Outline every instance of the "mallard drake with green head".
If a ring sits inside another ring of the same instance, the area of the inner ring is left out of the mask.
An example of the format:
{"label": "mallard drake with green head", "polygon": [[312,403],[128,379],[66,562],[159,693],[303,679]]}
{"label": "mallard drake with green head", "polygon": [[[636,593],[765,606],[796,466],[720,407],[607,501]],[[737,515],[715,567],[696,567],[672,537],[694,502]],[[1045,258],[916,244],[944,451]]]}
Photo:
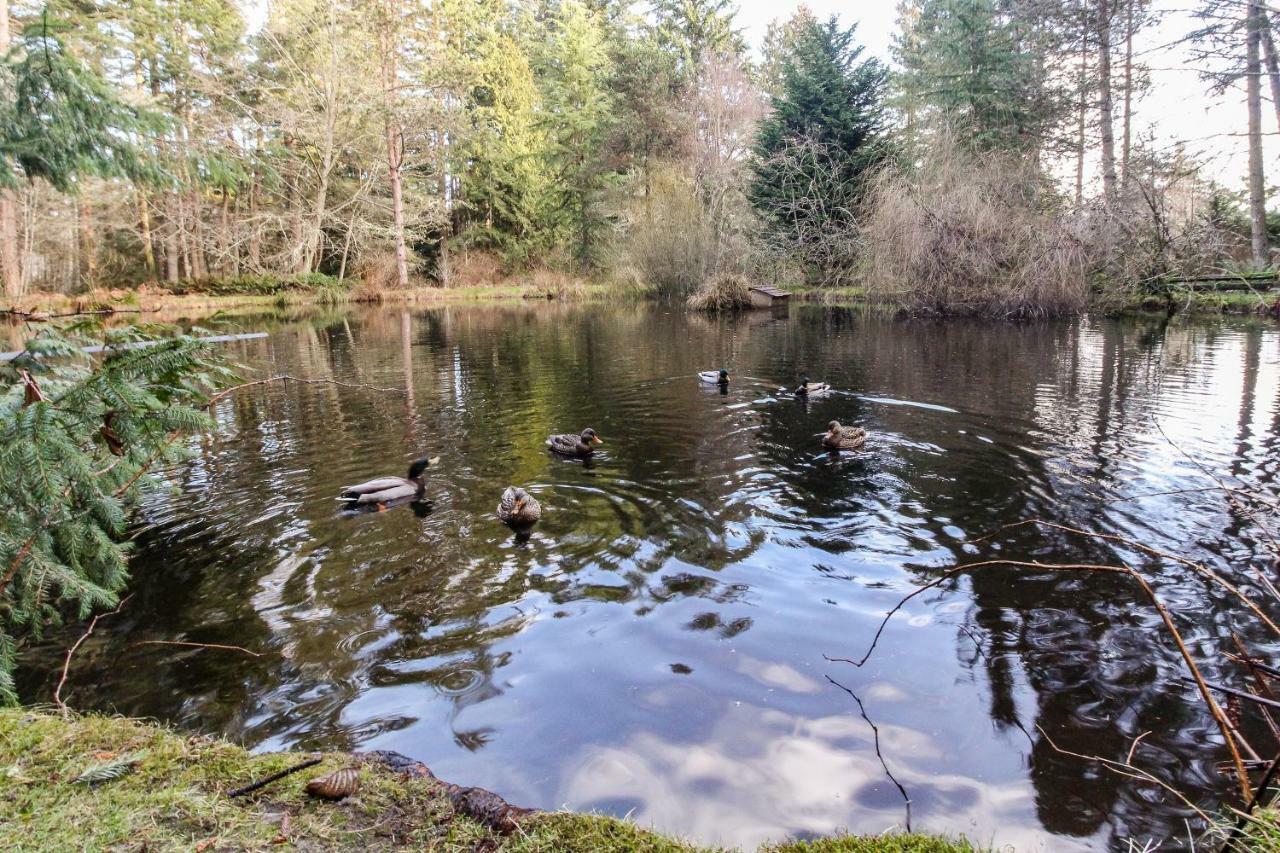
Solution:
{"label": "mallard drake with green head", "polygon": [[822,436],[822,445],[829,450],[854,450],[862,447],[866,440],[867,434],[866,430],[860,427],[852,426],[842,426],[839,422],[832,420],[829,425],[828,431]]}
{"label": "mallard drake with green head", "polygon": [[725,388],[729,383],[729,372],[722,368],[717,371],[701,371],[698,375],[700,381],[704,383],[718,385]]}
{"label": "mallard drake with green head", "polygon": [[406,478],[390,476],[379,478],[343,488],[337,500],[352,506],[381,505],[405,499],[421,497],[425,488],[425,472],[430,466],[439,462],[439,457],[418,459],[410,467]]}
{"label": "mallard drake with green head", "polygon": [[826,383],[814,382],[806,375],[801,382],[792,392],[795,396],[805,398],[825,395],[833,389]]}
{"label": "mallard drake with green head", "polygon": [[603,443],[593,428],[588,427],[579,434],[561,434],[549,436],[545,444],[554,452],[561,455],[576,457],[590,457],[594,452],[594,445],[598,445]]}
{"label": "mallard drake with green head", "polygon": [[535,524],[541,517],[541,507],[539,502],[520,487],[508,487],[503,493],[497,508],[497,516],[504,523],[513,528],[527,528]]}

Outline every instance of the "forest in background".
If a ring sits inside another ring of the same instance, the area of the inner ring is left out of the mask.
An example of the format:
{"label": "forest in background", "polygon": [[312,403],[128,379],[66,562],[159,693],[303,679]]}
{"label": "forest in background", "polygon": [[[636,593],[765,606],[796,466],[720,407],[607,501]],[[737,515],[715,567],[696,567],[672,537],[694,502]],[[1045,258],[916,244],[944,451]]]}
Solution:
{"label": "forest in background", "polygon": [[157,284],[178,291],[217,282],[228,291],[268,291],[284,280],[319,286],[358,280],[367,293],[419,285],[470,286],[529,271],[616,280],[681,298],[729,273],[780,285],[849,286],[922,308],[1010,315],[1077,309],[1093,298],[1143,291],[1171,276],[1270,268],[1272,235],[1262,137],[1280,132],[1280,64],[1273,35],[1280,12],[1257,0],[1197,0],[1192,43],[1208,91],[1247,93],[1240,124],[1251,145],[1247,187],[1218,187],[1184,148],[1146,138],[1132,116],[1151,75],[1134,41],[1160,20],[1151,0],[901,0],[893,69],[863,54],[854,25],[801,10],[771,26],[757,56],[747,48],[729,0],[276,0],[257,29],[230,0],[57,0],[42,5],[0,0],[0,44],[9,45],[0,76],[0,264],[6,296]]}

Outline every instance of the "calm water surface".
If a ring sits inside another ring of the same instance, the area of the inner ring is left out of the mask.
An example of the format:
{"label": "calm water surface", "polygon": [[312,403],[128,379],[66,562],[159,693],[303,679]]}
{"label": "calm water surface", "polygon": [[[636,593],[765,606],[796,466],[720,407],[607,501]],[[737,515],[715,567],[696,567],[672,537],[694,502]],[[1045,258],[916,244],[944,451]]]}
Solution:
{"label": "calm water surface", "polygon": [[[967,542],[1036,515],[1131,536],[1239,570],[1256,556],[1239,520],[1215,493],[1140,496],[1207,483],[1160,431],[1198,461],[1272,492],[1280,458],[1280,333],[1254,323],[1081,321],[1038,325],[901,322],[815,306],[715,321],[656,306],[538,306],[377,309],[240,323],[271,337],[231,345],[250,377],[280,373],[373,386],[274,384],[246,390],[218,406],[219,431],[142,511],[131,601],[78,652],[68,701],[224,734],[257,749],[393,749],[422,760],[448,780],[487,787],[524,806],[606,811],[707,843],[743,844],[839,831],[876,832],[907,823],[903,797],[885,768],[911,796],[910,826],[1036,849],[1121,848],[1129,838],[1184,845],[1187,810],[1156,788],[1118,778],[1050,746],[1122,759],[1144,731],[1134,759],[1211,808],[1230,792],[1217,730],[1180,677],[1184,669],[1151,610],[1123,578],[986,570],[913,599],[893,621],[864,669],[823,658],[862,656],[883,614],[906,592],[960,561],[994,557],[1135,562],[1153,575],[1199,656],[1212,660],[1242,619],[1186,570],[1026,527]],[[403,470],[426,453],[443,457],[428,477],[432,507],[343,516],[332,499],[343,484]],[[519,543],[492,515],[505,485],[524,484],[546,508],[531,540]],[[24,698],[45,702],[75,626],[28,655]],[[591,465],[551,458],[542,446],[546,434],[595,427],[607,442]],[[865,451],[835,458],[819,452],[816,434],[833,418],[871,430]],[[805,371],[843,392],[805,405],[775,393]],[[726,366],[736,377],[727,394],[697,385],[695,371]],[[238,644],[262,656],[138,643],[148,640]]]}

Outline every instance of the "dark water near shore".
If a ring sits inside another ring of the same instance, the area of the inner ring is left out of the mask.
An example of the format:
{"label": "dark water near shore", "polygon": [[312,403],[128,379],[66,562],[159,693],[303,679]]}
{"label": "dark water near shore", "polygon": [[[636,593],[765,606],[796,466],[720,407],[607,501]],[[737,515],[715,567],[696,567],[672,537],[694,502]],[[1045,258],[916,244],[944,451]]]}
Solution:
{"label": "dark water near shore", "polygon": [[[274,323],[270,338],[231,345],[252,376],[285,373],[390,389],[274,383],[241,392],[217,408],[220,430],[143,510],[130,603],[80,649],[71,673],[70,704],[164,719],[261,748],[393,749],[423,760],[449,781],[488,787],[521,805],[606,811],[707,843],[742,844],[838,831],[881,832],[908,819],[894,776],[911,797],[911,826],[1031,849],[1123,848],[1126,838],[1185,846],[1189,810],[1156,787],[1117,777],[1051,746],[1121,760],[1144,731],[1133,759],[1211,810],[1232,787],[1214,768],[1225,752],[1154,612],[1124,577],[982,570],[909,601],[862,670],[823,657],[861,657],[885,612],[904,594],[957,562],[996,557],[1050,561],[1129,561],[1147,571],[1209,673],[1238,685],[1242,677],[1219,658],[1234,629],[1252,638],[1249,620],[1184,568],[1023,526],[968,545],[1009,523],[1037,516],[1129,536],[1210,561],[1241,581],[1258,548],[1220,493],[1141,495],[1211,485],[1188,458],[1272,493],[1280,460],[1280,331],[1248,321],[1080,321],[1031,325],[905,322],[816,307],[716,321],[646,304],[358,310]],[[443,457],[428,476],[432,509],[343,517],[332,499],[342,484],[402,470],[425,452]],[[524,484],[546,508],[531,541],[519,543],[492,516],[503,486]],[[26,655],[25,699],[46,702],[73,628]],[[544,436],[594,426],[607,443],[590,466],[547,456]],[[820,454],[817,434],[831,418],[867,426],[872,438],[860,454]],[[843,392],[803,405],[774,392],[806,371]],[[736,377],[727,395],[697,385],[694,372],[725,365]],[[138,644],[147,640],[234,644],[262,654]]]}

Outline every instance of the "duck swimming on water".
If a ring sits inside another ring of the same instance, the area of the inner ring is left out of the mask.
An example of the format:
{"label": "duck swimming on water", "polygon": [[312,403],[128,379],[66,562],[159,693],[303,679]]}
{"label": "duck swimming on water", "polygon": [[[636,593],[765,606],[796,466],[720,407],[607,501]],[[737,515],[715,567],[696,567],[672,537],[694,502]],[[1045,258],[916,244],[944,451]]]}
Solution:
{"label": "duck swimming on water", "polygon": [[860,427],[852,426],[843,426],[837,421],[832,420],[829,425],[828,430],[822,437],[822,445],[829,450],[854,450],[862,447],[866,440],[867,434],[866,430]]}
{"label": "duck swimming on water", "polygon": [[497,516],[501,521],[514,529],[528,528],[535,524],[541,517],[541,507],[539,502],[520,487],[508,487],[503,493],[497,508]]}
{"label": "duck swimming on water", "polygon": [[729,375],[726,369],[721,368],[719,371],[703,371],[698,373],[699,381],[709,384],[715,384],[725,388],[729,383]]}
{"label": "duck swimming on water", "polygon": [[828,393],[833,389],[826,383],[812,382],[806,374],[801,383],[791,392],[796,396],[802,398],[821,396]]}
{"label": "duck swimming on water", "polygon": [[425,488],[425,480],[424,475],[429,466],[439,462],[439,457],[418,459],[410,467],[405,478],[391,476],[378,478],[362,483],[343,488],[337,500],[344,502],[350,506],[361,506],[376,505],[380,508],[391,502],[421,497]]}
{"label": "duck swimming on water", "polygon": [[598,445],[603,443],[593,428],[588,427],[579,434],[561,434],[549,436],[545,444],[554,452],[561,455],[584,458],[589,457],[594,453],[594,445]]}

